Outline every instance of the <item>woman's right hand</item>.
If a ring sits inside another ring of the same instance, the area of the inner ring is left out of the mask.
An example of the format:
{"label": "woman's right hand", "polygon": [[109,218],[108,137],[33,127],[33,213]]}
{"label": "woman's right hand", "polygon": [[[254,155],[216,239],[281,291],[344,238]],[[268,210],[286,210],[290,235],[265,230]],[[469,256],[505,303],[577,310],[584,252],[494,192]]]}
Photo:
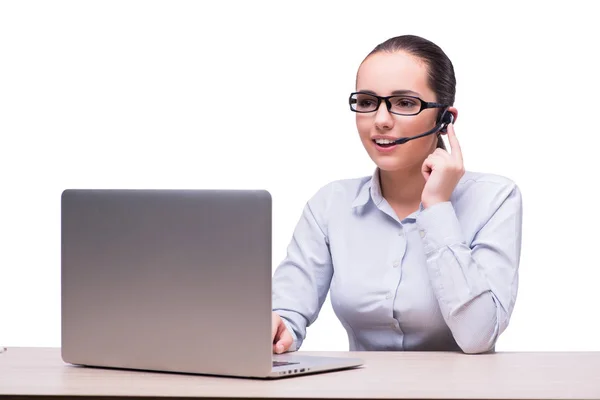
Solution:
{"label": "woman's right hand", "polygon": [[272,335],[273,353],[280,354],[288,351],[291,346],[293,342],[293,338],[280,316],[276,312],[272,312]]}

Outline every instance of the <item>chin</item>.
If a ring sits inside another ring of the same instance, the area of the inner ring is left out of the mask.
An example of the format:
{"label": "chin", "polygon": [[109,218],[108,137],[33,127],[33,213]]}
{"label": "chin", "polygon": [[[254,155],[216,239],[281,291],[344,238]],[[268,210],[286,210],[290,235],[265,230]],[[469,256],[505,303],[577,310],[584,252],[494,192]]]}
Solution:
{"label": "chin", "polygon": [[400,170],[407,167],[399,160],[395,159],[391,157],[378,157],[373,160],[378,168],[381,170],[391,172],[395,171]]}
{"label": "chin", "polygon": [[388,172],[411,170],[415,168],[421,168],[422,163],[424,160],[419,162],[418,160],[412,159],[407,160],[405,157],[397,156],[390,156],[388,155],[384,156],[377,154],[373,154],[375,155],[371,155],[371,159],[380,170]]}

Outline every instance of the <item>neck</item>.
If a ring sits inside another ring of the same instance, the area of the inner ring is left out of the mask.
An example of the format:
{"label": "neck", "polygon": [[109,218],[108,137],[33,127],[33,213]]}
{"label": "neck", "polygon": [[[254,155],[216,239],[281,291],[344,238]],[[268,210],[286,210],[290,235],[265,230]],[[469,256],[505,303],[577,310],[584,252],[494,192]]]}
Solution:
{"label": "neck", "polygon": [[380,181],[382,196],[392,205],[417,209],[421,201],[421,197],[425,184],[425,180],[421,172],[420,163],[417,167],[404,170],[390,171],[379,170]]}

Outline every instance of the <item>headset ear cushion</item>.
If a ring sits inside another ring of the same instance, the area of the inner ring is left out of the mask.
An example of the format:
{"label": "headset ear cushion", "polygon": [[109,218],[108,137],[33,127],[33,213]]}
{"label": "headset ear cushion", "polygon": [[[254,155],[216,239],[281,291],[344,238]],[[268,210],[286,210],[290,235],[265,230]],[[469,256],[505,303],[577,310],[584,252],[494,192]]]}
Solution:
{"label": "headset ear cushion", "polygon": [[452,113],[445,110],[442,115],[440,121],[441,124],[443,124],[443,128],[439,131],[442,132],[447,132],[447,125],[453,123],[454,117]]}
{"label": "headset ear cushion", "polygon": [[442,122],[446,124],[450,124],[453,123],[454,117],[452,113],[447,111],[444,114],[443,119],[442,117]]}

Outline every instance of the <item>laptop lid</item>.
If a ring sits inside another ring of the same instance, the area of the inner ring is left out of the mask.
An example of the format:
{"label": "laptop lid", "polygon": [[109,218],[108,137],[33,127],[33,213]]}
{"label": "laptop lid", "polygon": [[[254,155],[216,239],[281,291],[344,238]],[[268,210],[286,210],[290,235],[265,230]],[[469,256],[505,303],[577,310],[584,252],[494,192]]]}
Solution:
{"label": "laptop lid", "polygon": [[272,205],[270,194],[264,190],[87,190],[68,189],[63,192],[61,202],[62,357],[66,363],[96,366],[194,373],[253,376],[267,376],[272,369],[271,322],[271,263]]}

